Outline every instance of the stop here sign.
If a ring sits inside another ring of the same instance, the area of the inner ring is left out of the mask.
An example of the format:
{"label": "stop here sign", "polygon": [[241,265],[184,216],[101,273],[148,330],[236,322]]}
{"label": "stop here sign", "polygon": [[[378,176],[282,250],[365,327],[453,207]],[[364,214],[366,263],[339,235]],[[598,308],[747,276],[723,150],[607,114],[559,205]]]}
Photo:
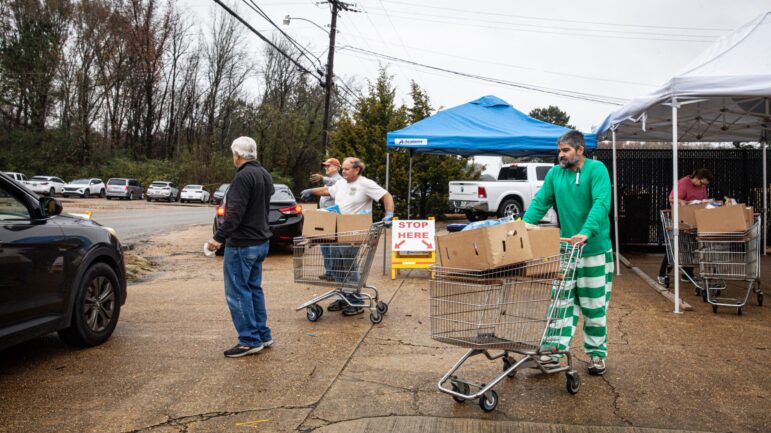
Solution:
{"label": "stop here sign", "polygon": [[435,220],[394,220],[392,227],[392,250],[397,251],[414,252],[431,251],[435,250]]}

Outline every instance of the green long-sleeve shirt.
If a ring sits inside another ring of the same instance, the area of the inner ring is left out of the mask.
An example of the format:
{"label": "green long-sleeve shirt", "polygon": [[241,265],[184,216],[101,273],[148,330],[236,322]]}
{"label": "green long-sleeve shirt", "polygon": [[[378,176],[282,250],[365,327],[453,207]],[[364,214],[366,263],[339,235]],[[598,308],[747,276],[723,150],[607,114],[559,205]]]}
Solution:
{"label": "green long-sleeve shirt", "polygon": [[608,170],[602,162],[586,159],[580,171],[580,176],[574,171],[555,165],[547,174],[542,187],[531,202],[523,218],[528,224],[537,224],[548,210],[556,204],[558,211],[560,226],[561,237],[571,237],[577,234],[587,235],[588,239],[583,251],[583,256],[591,256],[601,254],[611,249],[609,212],[611,203],[611,185]]}

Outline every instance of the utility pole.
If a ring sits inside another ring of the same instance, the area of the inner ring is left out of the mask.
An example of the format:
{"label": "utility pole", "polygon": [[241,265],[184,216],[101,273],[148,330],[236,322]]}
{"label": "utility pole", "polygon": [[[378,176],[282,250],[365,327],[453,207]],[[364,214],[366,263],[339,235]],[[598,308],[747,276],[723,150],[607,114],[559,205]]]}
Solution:
{"label": "utility pole", "polygon": [[328,134],[331,98],[333,89],[333,70],[336,28],[337,16],[340,10],[357,12],[351,8],[355,5],[336,0],[329,0],[327,1],[332,7],[332,13],[329,37],[329,42],[328,57],[325,86],[326,93],[325,98],[323,121],[322,140],[322,147],[325,157],[328,157]]}

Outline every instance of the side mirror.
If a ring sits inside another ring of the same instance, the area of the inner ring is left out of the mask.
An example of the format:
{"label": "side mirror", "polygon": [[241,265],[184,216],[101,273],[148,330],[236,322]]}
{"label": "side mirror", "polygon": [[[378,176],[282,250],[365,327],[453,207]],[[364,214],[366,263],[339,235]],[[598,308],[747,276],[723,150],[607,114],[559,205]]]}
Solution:
{"label": "side mirror", "polygon": [[57,199],[50,197],[41,197],[39,201],[40,206],[46,216],[53,216],[58,215],[62,212],[63,208],[61,202]]}

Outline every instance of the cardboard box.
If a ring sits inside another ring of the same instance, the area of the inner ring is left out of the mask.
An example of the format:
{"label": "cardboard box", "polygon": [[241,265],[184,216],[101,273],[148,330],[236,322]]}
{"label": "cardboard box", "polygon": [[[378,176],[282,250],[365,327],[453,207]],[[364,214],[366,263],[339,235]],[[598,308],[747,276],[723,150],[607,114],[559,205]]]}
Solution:
{"label": "cardboard box", "polygon": [[485,270],[518,263],[533,259],[533,254],[524,221],[517,221],[472,230],[464,231],[437,236],[437,250],[442,266],[447,267],[477,270]]}
{"label": "cardboard box", "polygon": [[319,237],[319,239],[323,239],[334,240],[336,231],[337,214],[330,212],[315,210],[308,210],[303,212],[303,222],[302,237]]}
{"label": "cardboard box", "polygon": [[527,231],[531,247],[533,258],[532,262],[528,262],[524,270],[524,276],[531,277],[549,276],[559,269],[560,255],[560,232],[559,228],[551,227],[538,227]]}
{"label": "cardboard box", "polygon": [[[336,228],[338,233],[350,232],[355,231],[369,230],[372,225],[372,215],[355,214],[347,215],[336,214]],[[338,242],[365,242],[367,239],[368,233],[354,236],[348,235],[338,235]]]}
{"label": "cardboard box", "polygon": [[697,230],[699,234],[736,232],[745,232],[752,224],[748,224],[747,215],[747,208],[742,205],[727,205],[709,209],[703,209],[695,212]]}
{"label": "cardboard box", "polygon": [[685,228],[689,228],[696,227],[696,223],[695,212],[705,208],[707,204],[705,203],[701,203],[689,205],[679,206],[678,213],[678,218],[681,225],[690,226]]}

